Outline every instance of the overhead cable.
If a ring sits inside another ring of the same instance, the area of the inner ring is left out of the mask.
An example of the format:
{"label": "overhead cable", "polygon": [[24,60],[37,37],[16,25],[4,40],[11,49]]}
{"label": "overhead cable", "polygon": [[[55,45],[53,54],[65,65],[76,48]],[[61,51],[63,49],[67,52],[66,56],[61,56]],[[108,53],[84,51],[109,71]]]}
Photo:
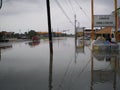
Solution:
{"label": "overhead cable", "polygon": [[56,3],[63,13],[72,25],[74,25],[70,18],[69,18],[67,14],[62,7],[58,1],[59,0],[55,0]]}
{"label": "overhead cable", "polygon": [[82,12],[86,15],[89,20],[91,19],[89,17],[83,9],[76,0],[74,0],[77,5],[79,6],[80,10],[82,10]]}
{"label": "overhead cable", "polygon": [[72,4],[71,0],[68,0],[71,6],[73,12],[75,15],[75,11]]}
{"label": "overhead cable", "polygon": [[[90,58],[89,60],[86,64],[81,70],[78,74],[78,76],[77,76],[72,80],[70,86],[69,84],[69,88],[71,85],[74,86],[76,84],[74,83],[78,81],[76,80],[80,80],[78,79],[80,76],[85,70],[89,64],[91,60]],[[69,90],[71,89],[67,89]],[[72,75],[71,74],[71,76],[72,76]],[[72,78],[71,77],[71,79],[72,79]]]}

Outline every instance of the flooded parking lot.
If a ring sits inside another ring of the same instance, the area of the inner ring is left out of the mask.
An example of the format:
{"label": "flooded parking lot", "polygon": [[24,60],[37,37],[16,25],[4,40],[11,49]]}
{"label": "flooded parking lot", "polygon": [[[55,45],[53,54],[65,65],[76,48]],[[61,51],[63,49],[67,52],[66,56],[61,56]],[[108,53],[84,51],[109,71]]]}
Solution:
{"label": "flooded parking lot", "polygon": [[90,49],[90,41],[88,40],[82,41],[81,39],[76,45],[73,37],[64,37],[62,38],[58,38],[53,40],[53,54],[50,54],[49,49],[49,41],[47,40],[41,40],[37,43],[33,43],[28,41],[20,42],[16,42],[12,43],[12,46],[7,48],[1,49],[0,54],[0,90],[119,90],[120,88],[120,52],[118,51],[96,51],[92,52]]}

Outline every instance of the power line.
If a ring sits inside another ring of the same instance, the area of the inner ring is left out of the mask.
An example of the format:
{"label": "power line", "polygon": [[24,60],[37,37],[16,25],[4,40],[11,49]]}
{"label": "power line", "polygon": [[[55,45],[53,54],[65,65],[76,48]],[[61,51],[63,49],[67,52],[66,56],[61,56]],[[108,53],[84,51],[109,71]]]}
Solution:
{"label": "power line", "polygon": [[[58,90],[61,90],[61,88],[63,88],[62,84],[65,82],[65,77],[66,77],[70,70],[70,68],[72,64],[73,58],[71,58],[71,60],[69,62],[66,69],[65,72],[59,83],[58,83],[58,85],[57,85],[58,87],[57,86]],[[72,56],[73,57],[73,56]]]}
{"label": "power line", "polygon": [[67,75],[71,72],[72,72],[70,68],[72,67],[70,66],[74,63],[72,63],[74,57],[72,55],[71,59],[68,64],[65,71],[63,76],[60,81],[61,82],[57,82],[59,83],[55,86],[58,86],[56,88],[59,90],[61,90],[63,87],[63,83],[65,83],[65,77],[67,77]]}
{"label": "power line", "polygon": [[[78,80],[80,79],[78,79],[83,72],[84,72],[91,60],[90,58],[89,60],[86,64],[81,70],[78,75],[79,76],[76,76],[73,80],[70,85],[71,87],[71,85],[74,86],[76,81]],[[70,90],[70,89],[69,88],[69,90]]]}
{"label": "power line", "polygon": [[[62,6],[62,4],[61,4],[61,6],[63,7],[64,11],[66,10],[68,11],[69,10],[70,12],[69,12],[70,14],[67,14],[67,15],[70,15],[72,13],[74,15],[73,9],[71,8],[71,6],[68,0],[64,0],[64,5]],[[59,2],[62,3],[62,2]],[[71,10],[70,10],[71,9]],[[71,11],[72,11],[72,12]]]}
{"label": "power line", "polygon": [[68,0],[68,1],[71,6],[72,10],[75,16],[75,11],[73,6],[71,0]]}
{"label": "power line", "polygon": [[70,18],[69,18],[67,14],[64,10],[60,4],[57,0],[55,0],[56,3],[63,13],[72,25],[74,25]]}
{"label": "power line", "polygon": [[90,20],[89,16],[87,14],[79,4],[76,0],[73,1],[78,5],[80,9],[86,16],[86,17]]}

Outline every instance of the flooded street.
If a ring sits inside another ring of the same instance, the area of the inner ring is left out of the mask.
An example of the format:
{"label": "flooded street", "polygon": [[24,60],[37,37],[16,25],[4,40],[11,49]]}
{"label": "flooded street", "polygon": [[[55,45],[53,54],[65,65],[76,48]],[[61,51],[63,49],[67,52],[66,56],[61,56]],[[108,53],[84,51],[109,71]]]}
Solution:
{"label": "flooded street", "polygon": [[16,42],[12,43],[12,47],[1,49],[0,54],[0,85],[0,90],[120,90],[120,52],[118,51],[103,51],[105,52],[96,51],[92,52],[90,49],[90,41],[88,40],[84,41],[84,44],[82,40],[75,44],[74,38],[70,37],[63,37],[61,38],[53,39],[53,54],[52,56],[49,52],[49,41],[47,40],[41,40],[37,43],[33,43],[29,41],[20,42]]}

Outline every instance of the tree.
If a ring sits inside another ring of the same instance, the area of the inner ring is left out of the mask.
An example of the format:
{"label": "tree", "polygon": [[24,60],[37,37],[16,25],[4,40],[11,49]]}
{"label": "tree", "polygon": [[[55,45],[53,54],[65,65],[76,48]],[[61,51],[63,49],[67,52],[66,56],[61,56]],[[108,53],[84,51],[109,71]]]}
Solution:
{"label": "tree", "polygon": [[3,37],[3,35],[0,31],[0,41]]}
{"label": "tree", "polygon": [[19,33],[15,33],[14,36],[16,38],[20,38],[20,34]]}
{"label": "tree", "polygon": [[37,32],[33,30],[31,30],[28,32],[28,36],[30,37],[31,40],[32,37],[37,35]]}

